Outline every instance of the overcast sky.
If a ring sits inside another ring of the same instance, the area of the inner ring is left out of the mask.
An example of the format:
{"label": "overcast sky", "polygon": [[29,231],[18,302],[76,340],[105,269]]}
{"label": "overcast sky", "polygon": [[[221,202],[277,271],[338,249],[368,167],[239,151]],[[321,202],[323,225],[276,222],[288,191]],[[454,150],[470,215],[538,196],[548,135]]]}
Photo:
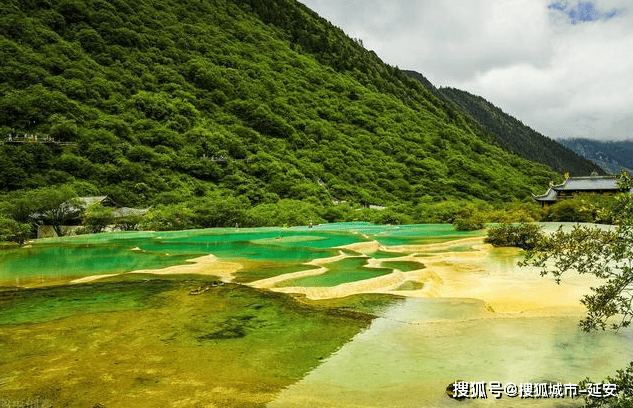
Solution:
{"label": "overcast sky", "polygon": [[299,0],[335,25],[343,29],[348,36],[362,39],[366,48],[374,51],[388,64],[420,72],[438,87],[450,86],[481,96],[534,129],[551,138],[585,137],[606,140],[633,139],[633,4],[628,0],[563,1],[545,0]]}

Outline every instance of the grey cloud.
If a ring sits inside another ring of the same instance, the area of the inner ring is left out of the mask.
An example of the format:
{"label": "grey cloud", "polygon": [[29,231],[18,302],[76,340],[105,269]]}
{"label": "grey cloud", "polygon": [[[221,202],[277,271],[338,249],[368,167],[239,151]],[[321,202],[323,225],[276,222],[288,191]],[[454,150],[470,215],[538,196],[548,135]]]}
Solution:
{"label": "grey cloud", "polygon": [[[581,5],[589,2],[570,1],[566,4],[549,0],[455,0],[396,1],[366,0],[306,0],[302,1],[351,36],[363,39],[366,48],[374,50],[386,63],[422,73],[437,86],[452,86],[480,95],[547,136],[556,138],[575,136],[620,139],[633,136],[629,117],[633,117],[633,13],[624,12],[627,0],[596,0],[590,2],[592,6]],[[586,18],[582,24],[570,24],[569,10],[581,10],[576,19]]]}

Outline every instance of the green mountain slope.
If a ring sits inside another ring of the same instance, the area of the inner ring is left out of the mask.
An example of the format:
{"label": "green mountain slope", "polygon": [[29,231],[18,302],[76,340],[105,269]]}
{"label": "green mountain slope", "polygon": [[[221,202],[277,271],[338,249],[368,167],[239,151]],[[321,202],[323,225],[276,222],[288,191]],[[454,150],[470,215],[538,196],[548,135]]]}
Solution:
{"label": "green mountain slope", "polygon": [[562,146],[555,141],[537,132],[492,104],[483,98],[458,89],[445,87],[438,89],[421,74],[414,71],[406,71],[407,75],[419,81],[430,91],[443,100],[456,104],[460,110],[470,116],[484,127],[486,131],[493,135],[500,144],[524,158],[546,164],[559,173],[569,172],[573,176],[587,175],[596,172],[602,173],[602,169],[592,162],[568,147]]}
{"label": "green mountain slope", "polygon": [[621,169],[631,173],[633,168],[633,140],[613,141],[603,141],[590,139],[576,138],[570,139],[559,139],[558,143],[599,165],[606,173],[620,174]]}
{"label": "green mountain slope", "polygon": [[288,0],[141,2],[126,0],[68,0],[24,1],[10,0],[0,12],[0,47],[3,81],[0,85],[0,134],[34,134],[72,143],[68,145],[33,143],[0,145],[0,190],[7,191],[70,183],[83,193],[108,194],[122,204],[132,206],[191,201],[210,192],[245,199],[250,206],[289,198],[329,204],[333,199],[385,205],[451,198],[477,198],[494,201],[522,198],[546,185],[555,175],[545,166],[528,161],[490,142],[494,140],[472,120],[369,51],[298,2]]}
{"label": "green mountain slope", "polygon": [[580,156],[549,138],[542,135],[506,113],[483,98],[458,89],[450,88],[441,88],[440,92],[476,119],[487,131],[496,136],[499,142],[511,150],[528,159],[540,162],[548,165],[560,173],[568,172],[573,176],[587,175],[594,171],[602,173],[601,169],[593,163]]}

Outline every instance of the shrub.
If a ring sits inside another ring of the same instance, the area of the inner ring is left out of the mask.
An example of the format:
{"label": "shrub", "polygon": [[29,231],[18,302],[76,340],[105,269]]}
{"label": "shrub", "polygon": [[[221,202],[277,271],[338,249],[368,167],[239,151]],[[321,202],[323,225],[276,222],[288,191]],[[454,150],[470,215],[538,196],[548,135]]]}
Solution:
{"label": "shrub", "polygon": [[483,220],[479,217],[475,216],[471,217],[463,217],[459,216],[453,221],[453,226],[456,231],[470,231],[479,230],[484,228],[484,224]]}
{"label": "shrub", "polygon": [[31,226],[27,223],[21,223],[9,218],[3,217],[0,216],[0,242],[4,241],[13,242],[20,244],[25,243],[28,238],[31,231]]}
{"label": "shrub", "polygon": [[560,201],[550,207],[547,212],[546,217],[547,221],[570,222],[587,222],[609,224],[614,223],[614,212],[618,202],[618,198],[614,197],[595,195],[583,195],[573,198]]}
{"label": "shrub", "polygon": [[114,222],[114,218],[113,216],[112,209],[107,207],[102,206],[100,203],[95,203],[88,208],[86,212],[84,221],[85,223],[85,229],[87,233],[99,233],[103,231],[106,227]]}
{"label": "shrub", "polygon": [[115,224],[118,229],[122,231],[137,231],[142,220],[142,216],[133,214],[115,220]]}
{"label": "shrub", "polygon": [[160,205],[153,208],[141,219],[140,228],[143,230],[168,231],[189,229],[194,227],[192,220],[193,214],[193,210],[186,204],[179,204],[170,206]]}
{"label": "shrub", "polygon": [[410,216],[388,209],[384,210],[380,210],[376,217],[371,221],[377,224],[403,225],[411,224],[412,220]]}
{"label": "shrub", "polygon": [[318,214],[319,210],[315,205],[306,201],[301,201],[288,199],[284,199],[275,204],[260,204],[247,210],[245,224],[249,226],[296,226],[314,224],[319,224],[325,221]]}
{"label": "shrub", "polygon": [[535,247],[539,241],[543,239],[543,235],[538,225],[534,224],[526,224],[522,223],[518,225],[508,224],[503,224],[489,229],[485,242],[490,243],[496,247],[518,247],[524,249],[531,249]]}

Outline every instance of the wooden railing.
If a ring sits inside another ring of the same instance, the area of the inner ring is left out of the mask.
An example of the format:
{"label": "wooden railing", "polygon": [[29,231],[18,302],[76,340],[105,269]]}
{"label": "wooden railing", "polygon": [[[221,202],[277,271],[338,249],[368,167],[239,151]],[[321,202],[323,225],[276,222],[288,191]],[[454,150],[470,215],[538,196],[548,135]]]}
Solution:
{"label": "wooden railing", "polygon": [[9,135],[4,138],[0,142],[5,143],[11,144],[36,143],[51,144],[64,145],[75,145],[76,143],[64,141],[55,140],[55,139],[47,135],[23,134],[17,135]]}

